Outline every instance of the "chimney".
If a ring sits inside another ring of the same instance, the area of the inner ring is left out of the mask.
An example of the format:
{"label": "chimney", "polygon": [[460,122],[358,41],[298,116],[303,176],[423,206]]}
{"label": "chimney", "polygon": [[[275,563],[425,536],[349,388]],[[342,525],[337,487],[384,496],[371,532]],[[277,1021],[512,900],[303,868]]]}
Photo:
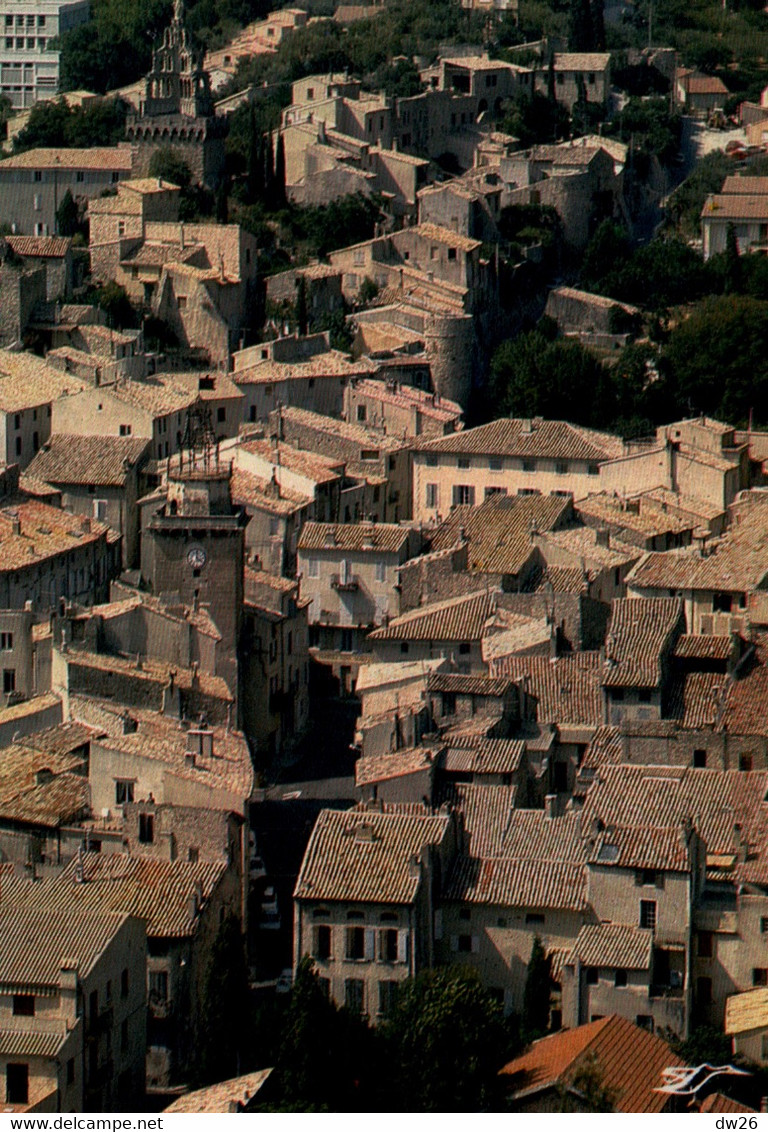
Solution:
{"label": "chimney", "polygon": [[595,544],[600,547],[609,548],[610,546],[610,530],[606,527],[600,527],[595,530]]}
{"label": "chimney", "polygon": [[421,862],[418,855],[412,855],[409,861],[409,877],[412,879],[420,879],[421,875]]}
{"label": "chimney", "polygon": [[557,816],[557,794],[547,794],[544,800],[545,803],[544,810],[546,820],[551,820]]}
{"label": "chimney", "polygon": [[12,516],[12,532],[13,536],[19,537],[21,534],[21,524],[20,519],[17,513]]}
{"label": "chimney", "polygon": [[84,533],[91,533],[91,519],[87,516],[83,516],[81,519],[81,528]]}
{"label": "chimney", "polygon": [[530,418],[522,418],[521,421],[521,433],[527,435],[531,434],[533,430],[532,421]]}

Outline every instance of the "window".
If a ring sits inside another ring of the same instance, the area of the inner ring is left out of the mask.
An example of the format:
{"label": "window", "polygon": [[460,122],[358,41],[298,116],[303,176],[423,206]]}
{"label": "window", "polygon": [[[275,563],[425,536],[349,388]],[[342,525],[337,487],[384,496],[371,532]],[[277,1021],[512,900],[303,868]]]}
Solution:
{"label": "window", "polygon": [[118,221],[118,236],[124,236],[126,233],[126,225],[124,221]]}
{"label": "window", "polygon": [[13,1000],[12,1011],[13,1015],[20,1016],[31,1017],[35,1015],[35,996],[28,994],[13,994]]}
{"label": "window", "polygon": [[385,981],[380,981],[378,985],[379,993],[379,1014],[386,1016],[391,1013],[397,1003],[398,981],[387,980]]}
{"label": "window", "polygon": [[587,474],[591,476],[595,476],[599,475],[599,465],[595,463],[590,463],[587,470]]}
{"label": "window", "polygon": [[457,252],[455,248],[449,248],[447,253],[447,257],[449,261],[455,261],[457,258]]}
{"label": "window", "polygon": [[707,753],[705,749],[695,749],[693,753],[693,766],[696,768],[704,768],[707,764]]}
{"label": "window", "polygon": [[622,968],[616,968],[614,975],[614,985],[617,987],[627,987],[627,970]]}
{"label": "window", "polygon": [[153,843],[154,839],[154,815],[151,813],[140,813],[139,818],[139,842],[146,844]]}
{"label": "window", "polygon": [[327,960],[331,958],[331,927],[328,925],[316,925],[313,929],[313,954],[316,959],[323,960]]}
{"label": "window", "polygon": [[375,565],[375,573],[376,581],[382,583],[386,581],[386,564],[383,560],[378,560]]}
{"label": "window", "polygon": [[457,950],[460,952],[471,953],[473,949],[472,946],[472,936],[469,934],[460,934],[457,941],[458,943]]}
{"label": "window", "polygon": [[226,423],[226,407],[222,406],[217,409],[217,419],[218,423]]}
{"label": "window", "polygon": [[0,650],[5,651],[11,651],[13,648],[13,632],[2,632],[0,635]]}
{"label": "window", "polygon": [[150,1000],[157,1002],[164,1003],[168,1001],[168,972],[164,970],[149,970],[149,990]]}
{"label": "window", "polygon": [[94,499],[92,502],[93,517],[100,522],[107,522],[108,501],[104,499]]}
{"label": "window", "polygon": [[752,968],[752,985],[756,987],[759,986],[768,986],[768,968]]}
{"label": "window", "polygon": [[425,502],[425,506],[430,509],[436,509],[439,504],[439,488],[437,483],[426,483]]}
{"label": "window", "polygon": [[503,469],[503,461],[502,457],[498,456],[491,456],[489,459],[489,470],[495,471],[499,471]]}
{"label": "window", "polygon": [[454,485],[453,490],[453,505],[474,505],[475,499],[475,488],[470,485]]}
{"label": "window", "polygon": [[484,493],[486,499],[495,495],[507,495],[507,487],[492,486],[494,487],[486,487]]}
{"label": "window", "polygon": [[536,464],[535,460],[527,459],[523,459],[522,464],[522,470],[525,472],[535,472],[536,468]]}
{"label": "window", "polygon": [[468,469],[470,466],[470,459],[467,457],[458,457],[457,462],[457,467],[461,469]]}
{"label": "window", "polygon": [[545,916],[540,913],[526,913],[525,920],[526,925],[543,925],[545,922]]}
{"label": "window", "polygon": [[612,700],[616,702],[620,702],[624,700],[624,689],[620,688],[613,688],[611,691],[611,696]]}
{"label": "window", "polygon": [[363,960],[365,957],[365,929],[361,927],[352,927],[346,929],[346,951],[345,958],[349,960]]}
{"label": "window", "polygon": [[129,987],[129,974],[127,968],[123,968],[121,975],[121,997],[124,999],[128,997]]}
{"label": "window", "polygon": [[134,780],[123,780],[115,779],[115,799],[116,805],[123,805],[132,803],[134,798]]}
{"label": "window", "polygon": [[42,171],[36,170],[34,173],[34,182],[42,182]]}
{"label": "window", "polygon": [[[641,703],[651,703],[651,691],[646,689],[641,689],[638,694],[638,701]],[[618,584],[618,577],[616,580]]]}
{"label": "window", "polygon": [[16,690],[16,676],[15,669],[3,669],[3,690],[4,694],[10,694]]}
{"label": "window", "polygon": [[712,603],[713,612],[717,612],[730,613],[732,609],[732,596],[728,593],[718,592],[713,594]]}
{"label": "window", "polygon": [[557,461],[555,465],[555,470],[556,474],[561,475],[568,473],[568,463],[565,461]]}
{"label": "window", "polygon": [[119,429],[119,434],[121,437],[132,436],[132,424],[120,424]]}
{"label": "window", "polygon": [[711,931],[699,931],[697,937],[697,949],[699,958],[713,958],[714,936]]}
{"label": "window", "polygon": [[427,454],[425,462],[427,467],[434,467],[438,466],[439,462],[439,457],[434,454]]}
{"label": "window", "polygon": [[655,930],[656,924],[656,918],[657,906],[655,901],[640,900],[640,927],[652,930]]}
{"label": "window", "polygon": [[696,995],[698,1004],[703,1005],[708,1005],[712,1000],[712,981],[710,977],[701,976],[697,980],[697,993]]}
{"label": "window", "polygon": [[394,928],[387,928],[379,931],[379,959],[383,962],[395,963],[398,958],[398,931]]}
{"label": "window", "polygon": [[366,421],[366,406],[358,403],[357,408],[357,420],[362,423]]}
{"label": "window", "polygon": [[598,969],[595,967],[586,967],[585,976],[587,985],[596,985],[598,982]]}
{"label": "window", "polygon": [[768,934],[768,917],[760,917],[760,930],[761,934]]}
{"label": "window", "polygon": [[6,1102],[10,1104],[27,1104],[29,1099],[29,1068],[27,1063],[12,1063],[8,1062],[6,1070]]}
{"label": "window", "polygon": [[271,516],[269,522],[269,535],[272,537],[277,537],[280,532],[280,525],[278,517],[274,516]]}
{"label": "window", "polygon": [[636,1024],[639,1028],[644,1029],[652,1033],[654,1032],[654,1021],[652,1016],[644,1015],[638,1015],[636,1018]]}
{"label": "window", "polygon": [[354,979],[345,979],[345,1005],[347,1009],[356,1014],[362,1014],[364,1006],[364,984],[362,980]]}
{"label": "window", "polygon": [[310,578],[319,578],[319,560],[311,557],[308,561],[307,571]]}
{"label": "window", "polygon": [[739,770],[747,772],[751,771],[753,767],[753,760],[751,754],[743,753],[739,757]]}
{"label": "window", "polygon": [[177,304],[178,310],[185,310],[187,306],[187,296],[178,295],[177,298]]}
{"label": "window", "polygon": [[187,855],[189,863],[193,864],[197,864],[199,861],[199,847],[189,847]]}

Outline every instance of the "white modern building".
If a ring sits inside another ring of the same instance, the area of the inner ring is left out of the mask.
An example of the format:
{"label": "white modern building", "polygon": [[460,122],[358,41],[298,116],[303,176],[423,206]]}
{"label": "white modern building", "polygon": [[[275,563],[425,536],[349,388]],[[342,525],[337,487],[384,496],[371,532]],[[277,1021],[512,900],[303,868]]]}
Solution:
{"label": "white modern building", "polygon": [[90,16],[89,0],[0,0],[0,92],[9,98],[15,111],[29,108],[37,102],[54,96],[58,92],[60,56],[59,51],[50,49],[61,35],[88,20]]}

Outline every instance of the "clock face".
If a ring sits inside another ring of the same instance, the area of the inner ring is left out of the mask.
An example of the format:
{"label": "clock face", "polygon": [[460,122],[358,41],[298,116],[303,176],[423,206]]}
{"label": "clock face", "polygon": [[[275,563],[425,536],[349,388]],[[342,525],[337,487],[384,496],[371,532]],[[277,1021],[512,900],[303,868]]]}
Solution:
{"label": "clock face", "polygon": [[201,569],[205,566],[207,559],[205,550],[200,545],[195,545],[190,548],[187,553],[187,560],[190,566],[194,569]]}

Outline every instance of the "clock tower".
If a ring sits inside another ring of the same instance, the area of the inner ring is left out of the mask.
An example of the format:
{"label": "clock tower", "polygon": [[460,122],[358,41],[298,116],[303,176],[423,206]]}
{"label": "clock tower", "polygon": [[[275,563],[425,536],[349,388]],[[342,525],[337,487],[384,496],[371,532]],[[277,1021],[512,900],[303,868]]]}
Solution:
{"label": "clock tower", "polygon": [[244,533],[249,517],[242,508],[233,506],[230,489],[231,463],[221,460],[207,408],[199,401],[188,413],[179,453],[169,461],[166,482],[142,503],[141,573],[143,582],[155,595],[190,606],[194,609],[205,607],[221,635],[219,654],[223,660],[220,673],[237,699],[237,662],[243,601]]}

